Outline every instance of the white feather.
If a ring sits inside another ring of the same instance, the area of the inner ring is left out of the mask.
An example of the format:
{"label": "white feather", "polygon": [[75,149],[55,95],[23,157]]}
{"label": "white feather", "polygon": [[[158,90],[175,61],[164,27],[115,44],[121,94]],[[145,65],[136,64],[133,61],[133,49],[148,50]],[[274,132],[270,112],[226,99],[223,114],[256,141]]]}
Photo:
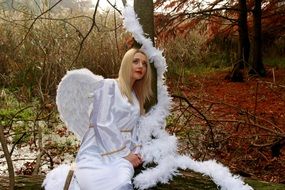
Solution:
{"label": "white feather", "polygon": [[221,164],[214,160],[203,161],[203,162],[196,161],[192,159],[188,156],[177,156],[175,160],[176,165],[182,169],[190,169],[196,172],[202,173],[212,178],[212,179],[217,185],[221,187],[222,190],[253,190],[253,188],[243,182],[241,178],[239,176],[231,174],[229,169]]}
{"label": "white feather", "polygon": [[213,179],[214,182],[224,190],[251,190],[252,188],[243,182],[242,179],[237,176],[233,176],[230,172],[228,168],[214,161],[199,162],[195,161],[190,157],[177,155],[177,140],[175,136],[170,136],[165,130],[165,120],[169,113],[172,99],[170,97],[165,84],[164,75],[167,69],[166,62],[161,50],[156,49],[150,39],[145,37],[142,27],[139,22],[134,10],[132,6],[126,6],[123,12],[124,25],[127,30],[131,32],[136,41],[142,44],[142,48],[157,69],[157,82],[158,102],[145,117],[142,118],[140,124],[140,131],[139,135],[143,145],[142,149],[142,153],[145,163],[154,162],[158,164],[156,167],[147,169],[134,178],[134,185],[140,189],[146,189],[155,186],[158,182],[166,183],[171,180],[173,175],[177,175],[177,168],[187,169],[191,169],[209,176]]}
{"label": "white feather", "polygon": [[165,59],[162,55],[162,51],[159,50],[154,47],[152,42],[150,38],[146,38],[143,31],[142,27],[139,23],[137,16],[132,6],[126,6],[123,11],[122,13],[124,21],[124,26],[127,30],[133,34],[133,36],[136,40],[138,43],[142,44],[142,48],[145,52],[150,60],[154,63],[157,70],[158,78],[162,78],[162,76],[166,70],[166,63]]}
{"label": "white feather", "polygon": [[88,128],[89,126],[89,121],[90,105],[92,104],[93,100],[92,94],[96,89],[98,81],[103,80],[103,76],[95,75],[87,69],[77,69],[79,70],[68,71],[66,75],[64,76],[59,84],[57,91],[56,102],[61,119],[66,125],[69,130],[76,134],[79,139],[82,140],[83,136]]}
{"label": "white feather", "polygon": [[158,166],[145,170],[134,178],[134,183],[136,188],[142,189],[146,189],[150,188],[154,186],[158,183],[167,183],[172,179],[173,175],[177,175],[180,173],[178,173],[176,165],[174,164],[175,162],[175,157],[171,156],[169,156],[162,159],[161,160]]}

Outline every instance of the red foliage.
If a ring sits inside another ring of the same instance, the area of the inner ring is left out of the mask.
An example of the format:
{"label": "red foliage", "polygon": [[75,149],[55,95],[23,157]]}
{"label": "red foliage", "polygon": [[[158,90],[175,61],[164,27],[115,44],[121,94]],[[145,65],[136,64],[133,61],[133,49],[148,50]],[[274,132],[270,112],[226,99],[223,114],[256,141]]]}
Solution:
{"label": "red foliage", "polygon": [[[189,79],[189,85],[185,86],[181,86],[182,93],[201,111],[206,108],[205,114],[208,119],[211,119],[215,133],[219,132],[219,135],[224,135],[222,138],[218,136],[220,146],[213,151],[214,157],[226,165],[230,167],[232,171],[244,175],[272,182],[285,182],[285,178],[284,174],[285,168],[285,69],[275,69],[275,83],[273,83],[273,75],[268,67],[269,72],[266,78],[250,78],[246,81],[242,83],[235,83],[224,80],[225,72],[214,73],[204,77],[200,76],[191,76]],[[282,145],[279,148],[279,152],[274,152],[273,148],[279,141]],[[195,129],[194,120],[192,118],[190,125]],[[206,138],[203,142],[210,141]]]}
{"label": "red foliage", "polygon": [[18,174],[16,175],[32,175],[33,172],[35,168],[36,162],[34,161],[32,162],[28,162],[24,163],[22,167],[14,173]]}
{"label": "red foliage", "polygon": [[[235,2],[231,5],[226,5],[219,7],[209,5],[207,8],[197,10],[187,8],[190,1],[193,6],[196,1],[184,0],[176,0],[164,5],[164,1],[157,1],[156,6],[162,7],[163,4],[166,10],[162,13],[155,15],[156,34],[160,41],[168,40],[168,38],[173,38],[179,35],[183,36],[203,22],[203,24],[206,24],[209,32],[209,40],[213,39],[217,36],[222,36],[226,37],[236,35],[238,18],[239,13],[237,4]],[[283,27],[285,22],[285,5],[283,1],[279,0],[272,1],[263,2],[262,9],[262,27],[265,40],[269,40],[269,44],[279,37],[285,34],[285,28]],[[252,11],[254,7],[254,0],[247,1],[248,11],[248,17],[249,33],[252,34]]]}

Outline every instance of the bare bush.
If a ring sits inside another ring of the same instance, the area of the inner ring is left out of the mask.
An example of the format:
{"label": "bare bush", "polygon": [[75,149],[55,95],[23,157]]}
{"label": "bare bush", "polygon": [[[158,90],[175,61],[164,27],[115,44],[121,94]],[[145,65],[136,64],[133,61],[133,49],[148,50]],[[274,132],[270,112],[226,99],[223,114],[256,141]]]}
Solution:
{"label": "bare bush", "polygon": [[[87,67],[95,73],[107,77],[116,75],[119,67],[119,61],[126,48],[122,45],[117,44],[124,44],[125,36],[121,27],[121,20],[117,13],[109,11],[98,13],[94,19],[92,17],[92,12],[75,11],[70,13],[66,9],[59,12],[51,12],[44,14],[36,20],[34,15],[23,10],[21,11],[3,11],[1,15],[0,30],[1,34],[0,43],[1,52],[0,59],[4,63],[1,67],[1,78],[6,78],[4,86],[11,86],[21,88],[23,94],[27,94],[27,99],[36,96],[40,97],[41,101],[44,102],[49,99],[49,96],[55,96],[56,86],[67,70],[83,67]],[[95,22],[97,26],[88,33]]]}

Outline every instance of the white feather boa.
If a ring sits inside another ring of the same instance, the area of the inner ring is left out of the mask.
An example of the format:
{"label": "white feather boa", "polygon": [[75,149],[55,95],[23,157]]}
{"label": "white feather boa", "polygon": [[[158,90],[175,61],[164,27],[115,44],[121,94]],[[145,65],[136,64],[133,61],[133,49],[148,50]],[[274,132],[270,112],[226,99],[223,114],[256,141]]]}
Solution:
{"label": "white feather boa", "polygon": [[243,182],[243,181],[239,176],[235,176],[231,174],[228,168],[212,160],[201,162],[193,160],[190,156],[182,156],[177,153],[177,138],[168,134],[165,130],[165,124],[166,118],[169,114],[171,103],[171,98],[168,93],[164,78],[164,74],[167,69],[166,62],[161,50],[156,49],[150,39],[145,37],[142,27],[139,22],[134,10],[132,6],[126,6],[123,12],[124,25],[127,31],[131,32],[136,41],[142,44],[142,48],[150,59],[154,64],[157,70],[157,82],[158,102],[145,117],[141,118],[140,129],[140,138],[143,144],[142,153],[145,163],[145,164],[154,162],[158,165],[153,168],[146,169],[134,178],[134,185],[140,189],[146,189],[154,186],[158,183],[167,183],[171,180],[173,176],[178,174],[178,168],[185,169],[189,169],[210,176],[214,182],[224,190],[252,190],[253,188]]}

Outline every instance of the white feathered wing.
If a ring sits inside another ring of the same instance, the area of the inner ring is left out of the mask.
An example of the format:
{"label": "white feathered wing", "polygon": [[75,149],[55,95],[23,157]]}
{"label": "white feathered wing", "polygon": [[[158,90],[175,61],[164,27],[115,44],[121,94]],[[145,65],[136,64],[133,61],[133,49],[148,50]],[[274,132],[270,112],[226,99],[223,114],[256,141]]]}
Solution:
{"label": "white feathered wing", "polygon": [[98,75],[93,74],[90,70],[85,68],[76,70],[68,71],[66,75],[64,76],[59,84],[57,91],[56,100],[57,107],[60,115],[61,120],[64,122],[68,129],[74,133],[81,141],[83,137],[89,126],[89,120],[90,110],[92,107],[93,98],[93,94],[97,87],[99,81],[103,79],[103,77]]}

